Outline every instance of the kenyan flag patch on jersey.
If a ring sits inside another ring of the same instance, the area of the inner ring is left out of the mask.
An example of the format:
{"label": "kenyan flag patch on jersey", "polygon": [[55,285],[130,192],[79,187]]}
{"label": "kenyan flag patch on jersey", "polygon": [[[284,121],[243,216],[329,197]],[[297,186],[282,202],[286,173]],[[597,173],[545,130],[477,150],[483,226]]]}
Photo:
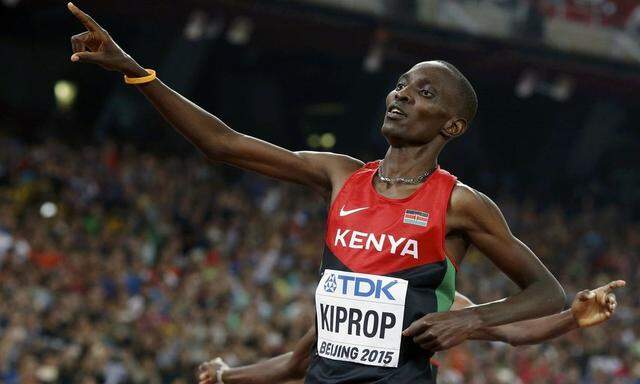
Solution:
{"label": "kenyan flag patch on jersey", "polygon": [[404,214],[403,223],[408,224],[424,227],[426,227],[428,223],[429,215],[427,212],[425,212],[414,210],[410,210],[406,209]]}

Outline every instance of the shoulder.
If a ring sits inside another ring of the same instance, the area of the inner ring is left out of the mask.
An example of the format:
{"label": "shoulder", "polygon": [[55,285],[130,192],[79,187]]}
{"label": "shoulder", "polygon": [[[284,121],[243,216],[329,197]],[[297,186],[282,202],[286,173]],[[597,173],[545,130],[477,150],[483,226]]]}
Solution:
{"label": "shoulder", "polygon": [[485,194],[461,182],[457,182],[452,192],[449,208],[447,213],[449,222],[456,228],[461,229],[467,229],[481,225],[486,225],[495,220],[503,220],[502,214],[496,204]]}
{"label": "shoulder", "polygon": [[351,173],[360,168],[365,164],[362,161],[347,155],[330,152],[302,151],[297,152],[297,154],[305,159],[313,161],[314,165],[324,168],[329,172],[336,172],[347,171]]}
{"label": "shoulder", "polygon": [[462,213],[469,213],[478,209],[480,209],[494,203],[486,195],[471,187],[461,182],[457,181],[452,191],[451,196],[450,208],[453,212]]}
{"label": "shoulder", "polygon": [[306,160],[308,164],[316,170],[324,175],[326,183],[321,191],[325,198],[330,199],[334,196],[336,191],[339,190],[349,176],[359,169],[363,167],[364,163],[359,160],[347,155],[328,152],[300,151],[295,154]]}

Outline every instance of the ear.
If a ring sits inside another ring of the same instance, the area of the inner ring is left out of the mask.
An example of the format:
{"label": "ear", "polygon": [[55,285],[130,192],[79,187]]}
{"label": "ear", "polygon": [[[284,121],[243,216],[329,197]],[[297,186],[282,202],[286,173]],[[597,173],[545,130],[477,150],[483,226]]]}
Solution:
{"label": "ear", "polygon": [[455,138],[460,136],[466,131],[467,127],[467,120],[462,118],[454,118],[446,122],[441,132],[445,137],[450,138]]}

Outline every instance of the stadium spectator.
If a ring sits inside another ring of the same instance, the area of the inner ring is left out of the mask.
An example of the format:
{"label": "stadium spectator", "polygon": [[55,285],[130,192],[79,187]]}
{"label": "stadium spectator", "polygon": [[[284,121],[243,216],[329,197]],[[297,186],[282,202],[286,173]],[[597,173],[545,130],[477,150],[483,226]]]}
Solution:
{"label": "stadium spectator", "polygon": [[[304,190],[252,176],[233,180],[198,157],[152,154],[115,142],[93,147],[73,148],[52,140],[32,145],[13,138],[0,139],[0,299],[0,381],[7,383],[186,383],[192,380],[197,363],[221,354],[232,366],[289,351],[313,321],[312,301],[324,229],[322,219],[325,204]],[[640,278],[637,256],[640,246],[640,225],[629,210],[613,204],[596,204],[587,195],[580,204],[536,206],[528,196],[497,196],[512,229],[533,248],[564,285],[568,296],[615,278],[627,279],[632,285],[618,297],[621,305],[615,318],[603,327],[584,330],[539,346],[514,348],[499,344],[469,342],[441,355],[441,383],[636,383],[640,378],[640,326],[637,295],[633,294],[633,283]],[[472,255],[462,264],[459,290],[480,303],[506,296],[516,288],[483,258]]]}

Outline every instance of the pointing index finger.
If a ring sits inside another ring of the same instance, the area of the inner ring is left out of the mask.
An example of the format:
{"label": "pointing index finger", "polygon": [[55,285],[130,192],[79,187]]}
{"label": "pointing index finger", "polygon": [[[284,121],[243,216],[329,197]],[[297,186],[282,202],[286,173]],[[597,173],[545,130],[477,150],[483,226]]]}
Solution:
{"label": "pointing index finger", "polygon": [[70,1],[67,5],[70,11],[89,31],[94,32],[98,32],[102,29],[98,23],[90,16],[81,10],[76,6],[72,3]]}
{"label": "pointing index finger", "polygon": [[615,289],[623,287],[627,284],[626,283],[624,280],[617,280],[612,282],[611,282],[607,285],[606,290],[607,293],[611,292]]}

